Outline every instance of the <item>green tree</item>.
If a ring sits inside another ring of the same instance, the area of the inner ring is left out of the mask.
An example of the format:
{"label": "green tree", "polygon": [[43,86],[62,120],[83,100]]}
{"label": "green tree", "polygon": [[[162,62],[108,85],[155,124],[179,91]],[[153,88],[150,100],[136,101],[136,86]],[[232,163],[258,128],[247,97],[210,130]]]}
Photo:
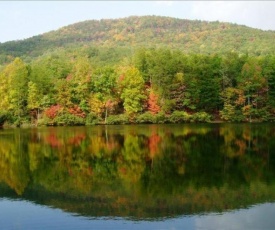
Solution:
{"label": "green tree", "polygon": [[71,89],[71,97],[72,103],[79,105],[80,105],[81,109],[86,110],[87,110],[87,99],[91,90],[90,89],[90,85],[92,73],[92,68],[88,59],[83,57],[84,58],[78,58],[75,62],[72,69],[72,72],[68,75],[67,80],[69,81],[69,85]]}
{"label": "green tree", "polygon": [[32,116],[35,120],[37,126],[37,122],[39,118],[39,115],[41,107],[41,102],[42,96],[39,90],[38,89],[37,85],[31,81],[28,84],[28,98],[27,103],[28,103],[27,107],[31,112]]}
{"label": "green tree", "polygon": [[142,111],[144,107],[144,101],[146,98],[144,90],[144,81],[138,69],[132,66],[127,66],[125,67],[120,67],[118,71],[119,76],[118,80],[118,84],[121,93],[120,96],[123,101],[123,105],[126,113],[127,114],[131,116],[136,114],[137,113]]}
{"label": "green tree", "polygon": [[118,104],[119,100],[115,87],[116,87],[116,76],[113,68],[111,68],[107,66],[107,67],[98,68],[94,73],[93,76],[92,87],[92,91],[97,95],[97,99],[101,101],[102,103],[102,107],[104,111],[104,118],[105,122],[110,112],[114,111],[116,105]]}
{"label": "green tree", "polygon": [[250,58],[243,66],[241,74],[239,80],[238,84],[240,89],[243,89],[245,94],[246,100],[245,106],[243,108],[243,113],[251,123],[252,118],[260,118],[260,116],[266,113],[267,105],[267,78],[263,77],[261,64],[260,65],[259,59],[255,58]]}
{"label": "green tree", "polygon": [[246,61],[248,57],[247,55],[241,55],[235,52],[229,52],[231,53],[227,53],[223,56],[221,65],[222,81],[222,88],[223,90],[228,87],[237,87],[237,84],[240,73],[241,75],[242,68]]}
{"label": "green tree", "polygon": [[212,56],[200,55],[195,55],[190,58],[188,65],[188,71],[197,81],[193,82],[197,84],[195,84],[193,89],[194,93],[190,95],[197,97],[195,100],[197,104],[196,107],[200,110],[211,112],[217,111],[221,104],[220,98],[221,84],[221,75],[220,71],[221,65],[221,58],[216,55]]}
{"label": "green tree", "polygon": [[61,105],[62,107],[66,109],[70,108],[73,104],[71,100],[71,89],[68,80],[64,79],[59,79],[56,84],[56,92],[57,90],[56,100],[57,104]]}
{"label": "green tree", "polygon": [[268,97],[268,104],[272,113],[275,114],[275,56],[268,56],[264,58],[262,66],[263,70],[263,76],[266,80],[267,78],[268,89],[268,93],[267,91]]}
{"label": "green tree", "polygon": [[59,81],[59,79],[65,79],[71,71],[73,65],[70,62],[69,57],[62,54],[52,54],[50,55],[42,56],[31,63],[31,67],[30,80],[31,81],[36,84],[37,88],[41,95],[41,104],[44,110],[52,105],[56,104],[56,96],[57,92],[56,89],[56,85]]}

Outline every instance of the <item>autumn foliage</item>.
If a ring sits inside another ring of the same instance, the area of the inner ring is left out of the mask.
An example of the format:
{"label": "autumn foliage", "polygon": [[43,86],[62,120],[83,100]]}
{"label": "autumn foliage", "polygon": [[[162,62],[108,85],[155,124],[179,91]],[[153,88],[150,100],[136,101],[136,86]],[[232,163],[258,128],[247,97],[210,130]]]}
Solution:
{"label": "autumn foliage", "polygon": [[149,95],[148,102],[148,110],[153,114],[157,114],[160,110],[160,106],[158,104],[158,96],[152,91],[151,90]]}
{"label": "autumn foliage", "polygon": [[87,117],[86,116],[85,112],[83,112],[79,106],[75,105],[72,106],[72,107],[68,109],[69,113],[76,116],[83,118]]}

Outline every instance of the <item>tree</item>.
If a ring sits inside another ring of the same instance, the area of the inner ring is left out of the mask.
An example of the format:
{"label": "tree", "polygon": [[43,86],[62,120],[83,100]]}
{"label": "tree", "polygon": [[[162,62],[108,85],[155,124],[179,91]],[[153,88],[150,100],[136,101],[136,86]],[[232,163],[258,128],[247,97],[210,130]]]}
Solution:
{"label": "tree", "polygon": [[38,89],[43,97],[48,94],[48,98],[53,101],[52,104],[56,103],[51,99],[56,96],[54,95],[56,94],[55,87],[54,87],[56,83],[59,79],[64,79],[68,76],[71,71],[73,65],[70,62],[68,56],[62,55],[63,54],[55,55],[57,54],[54,54],[45,56],[39,58],[33,62],[32,61],[31,68],[30,81],[31,81],[36,84]]}
{"label": "tree", "polygon": [[237,83],[240,73],[241,75],[242,68],[246,61],[248,57],[247,55],[239,55],[238,53],[234,52],[229,52],[231,53],[226,53],[222,59],[221,65],[222,79],[222,88],[223,90],[228,87],[237,87]]}
{"label": "tree", "polygon": [[242,110],[243,107],[245,103],[245,98],[243,90],[238,89],[231,87],[227,87],[221,94],[221,95],[223,102],[224,103],[223,108],[220,112],[222,120],[223,119],[229,121],[239,121],[239,122],[244,120],[244,116]]}
{"label": "tree", "polygon": [[89,103],[90,110],[92,114],[94,114],[99,118],[101,119],[104,112],[104,103],[102,99],[100,94],[96,93],[91,93],[88,103]]}
{"label": "tree", "polygon": [[259,114],[266,113],[267,99],[267,79],[263,77],[262,72],[262,68],[259,62],[259,59],[254,58],[250,58],[243,66],[241,74],[238,80],[238,84],[239,88],[244,90],[244,93],[246,98],[246,102],[243,111],[243,112],[251,123],[252,118],[258,118],[262,115]]}
{"label": "tree", "polygon": [[9,92],[9,87],[8,80],[9,80],[4,71],[1,73],[0,74],[0,93],[1,97],[0,104],[0,110],[3,111],[8,111],[10,105],[9,104],[9,96],[7,92]]}
{"label": "tree", "polygon": [[[36,83],[33,83],[31,80],[28,84],[28,98],[27,102],[28,102],[27,108],[32,112],[33,116],[34,117],[36,121],[39,119],[39,111],[41,108],[41,99],[42,97],[39,90],[38,89]],[[37,126],[37,122],[36,123]]]}
{"label": "tree", "polygon": [[198,99],[198,103],[197,108],[206,111],[212,112],[218,110],[221,104],[220,98],[221,84],[221,76],[220,69],[221,61],[220,57],[216,56],[199,56],[194,56],[194,66],[195,70],[194,72],[197,76],[198,82],[197,89],[199,98]]}
{"label": "tree", "polygon": [[22,116],[26,114],[27,97],[28,87],[28,80],[29,72],[28,68],[24,62],[19,58],[16,58],[13,62],[6,66],[6,67],[3,72],[3,77],[6,78],[4,81],[7,85],[6,90],[7,88],[7,98],[5,98],[4,103],[8,102],[8,109],[17,120],[17,124],[20,125]]}
{"label": "tree", "polygon": [[171,112],[175,110],[184,110],[186,107],[185,101],[186,97],[186,85],[183,73],[177,73],[174,78],[169,87],[169,99],[171,108],[169,108],[169,112]]}
{"label": "tree", "polygon": [[56,84],[56,92],[57,90],[56,100],[57,104],[61,105],[64,109],[66,109],[70,108],[73,104],[71,100],[71,89],[69,83],[67,79],[59,79]]}
{"label": "tree", "polygon": [[97,97],[102,103],[105,114],[104,116],[105,124],[109,113],[113,111],[115,107],[118,103],[118,96],[115,88],[116,86],[116,76],[113,68],[111,68],[107,66],[107,67],[98,68],[94,73],[93,76],[92,87],[92,91],[97,94]]}
{"label": "tree", "polygon": [[268,89],[267,93],[268,99],[268,104],[273,114],[275,114],[275,56],[268,56],[264,58],[262,66],[263,70],[262,69],[263,76],[266,80],[267,78]]}
{"label": "tree", "polygon": [[71,100],[73,104],[81,105],[82,109],[85,110],[87,105],[87,99],[91,90],[90,89],[91,80],[92,72],[92,68],[88,59],[83,57],[84,58],[78,58],[74,64],[71,72],[67,77],[68,83],[69,81],[69,86],[71,90]]}
{"label": "tree", "polygon": [[160,111],[160,107],[158,102],[158,98],[157,93],[156,95],[152,89],[150,89],[150,91],[148,101],[148,109],[152,114],[156,114]]}
{"label": "tree", "polygon": [[121,92],[120,96],[123,101],[123,105],[126,113],[127,114],[131,116],[143,110],[143,105],[146,98],[144,90],[144,81],[138,69],[132,66],[127,66],[125,67],[121,67],[118,71],[119,76],[118,80],[118,84],[121,91]]}

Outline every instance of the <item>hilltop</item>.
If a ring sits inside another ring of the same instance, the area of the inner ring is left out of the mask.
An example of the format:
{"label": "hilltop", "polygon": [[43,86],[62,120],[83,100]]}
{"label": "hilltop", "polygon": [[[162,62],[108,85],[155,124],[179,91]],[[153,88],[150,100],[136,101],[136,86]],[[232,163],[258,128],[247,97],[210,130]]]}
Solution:
{"label": "hilltop", "polygon": [[52,52],[57,49],[75,49],[93,47],[123,49],[130,51],[135,48],[142,47],[153,47],[158,48],[163,47],[171,49],[177,49],[186,53],[195,53],[208,54],[215,53],[222,54],[228,52],[234,51],[251,55],[266,55],[275,53],[275,31],[265,31],[231,23],[217,22],[211,22],[196,20],[189,20],[158,16],[132,16],[126,18],[114,19],[91,20],[77,23],[63,27],[55,31],[51,31],[46,33],[23,40],[0,43],[0,64],[8,62],[15,57],[20,57],[26,59],[32,59],[46,53]]}

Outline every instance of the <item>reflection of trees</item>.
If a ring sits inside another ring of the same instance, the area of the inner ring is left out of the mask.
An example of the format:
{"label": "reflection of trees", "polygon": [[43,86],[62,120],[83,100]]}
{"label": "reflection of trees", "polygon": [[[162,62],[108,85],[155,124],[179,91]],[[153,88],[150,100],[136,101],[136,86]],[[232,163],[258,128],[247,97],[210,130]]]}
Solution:
{"label": "reflection of trees", "polygon": [[[273,180],[275,172],[275,155],[270,150],[275,147],[273,127],[246,125],[209,125],[160,126],[133,126],[97,127],[88,128],[82,127],[65,127],[20,131],[1,131],[0,148],[0,167],[1,173],[0,180],[7,184],[20,195],[25,196],[33,190],[52,198],[57,206],[66,209],[73,209],[71,202],[78,203],[79,212],[88,212],[92,204],[103,212],[114,212],[120,215],[137,214],[148,215],[183,214],[184,210],[190,212],[217,210],[227,209],[275,198]],[[85,204],[81,202],[85,200],[89,204]]]}
{"label": "reflection of trees", "polygon": [[1,173],[0,177],[0,181],[4,181],[6,183],[20,195],[22,194],[28,183],[30,175],[28,161],[28,155],[26,151],[26,144],[23,140],[24,136],[22,136],[21,130],[16,130],[9,135],[4,135],[5,133],[3,132],[0,139],[0,169]]}
{"label": "reflection of trees", "polygon": [[142,143],[142,138],[138,136],[129,135],[125,137],[124,146],[121,152],[121,156],[119,156],[117,163],[118,167],[119,175],[120,178],[127,183],[131,184],[136,183],[139,181],[145,167],[144,161],[145,155],[144,143]]}

